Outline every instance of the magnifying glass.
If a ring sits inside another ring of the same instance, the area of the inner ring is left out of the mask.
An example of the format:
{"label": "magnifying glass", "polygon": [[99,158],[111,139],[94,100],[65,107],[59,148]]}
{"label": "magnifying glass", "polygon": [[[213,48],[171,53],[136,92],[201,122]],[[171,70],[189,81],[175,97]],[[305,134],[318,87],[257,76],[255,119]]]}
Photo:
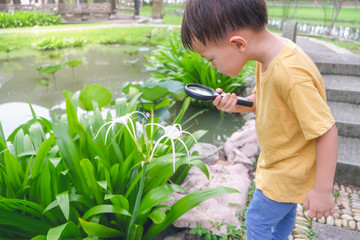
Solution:
{"label": "magnifying glass", "polygon": [[[189,96],[198,100],[207,101],[211,101],[213,100],[219,95],[223,97],[226,94],[220,94],[215,91],[212,89],[203,85],[197,84],[187,84],[184,89],[186,94]],[[250,99],[241,97],[236,97],[238,98],[237,103],[237,105],[240,105],[248,107],[252,107],[253,103]]]}

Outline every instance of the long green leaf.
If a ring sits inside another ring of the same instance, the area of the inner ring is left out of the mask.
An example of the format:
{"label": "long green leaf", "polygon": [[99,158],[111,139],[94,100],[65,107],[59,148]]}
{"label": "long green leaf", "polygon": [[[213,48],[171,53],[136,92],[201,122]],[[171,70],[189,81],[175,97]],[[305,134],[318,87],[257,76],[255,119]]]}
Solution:
{"label": "long green leaf", "polygon": [[143,231],[143,226],[137,224],[133,224],[130,230],[130,232],[128,236],[128,239],[131,240],[138,240],[142,239]]}
{"label": "long green leaf", "polygon": [[95,175],[94,168],[92,164],[89,159],[83,159],[82,161],[81,159],[80,165],[82,169],[92,193],[96,200],[97,204],[102,204],[104,199],[103,199],[101,190],[97,182]]}
{"label": "long green leaf", "polygon": [[54,138],[53,136],[43,142],[38,151],[32,167],[31,175],[31,179],[35,179],[40,173],[43,168],[47,155],[49,152],[51,146],[54,142]]}
{"label": "long green leaf", "polygon": [[131,217],[131,214],[126,210],[120,207],[112,205],[97,205],[99,206],[95,206],[87,211],[83,216],[82,219],[86,220],[87,219],[95,215],[101,214],[104,213],[108,213],[119,214],[129,216]]}
{"label": "long green leaf", "polygon": [[69,221],[70,209],[70,203],[68,191],[67,191],[60,194],[56,195],[56,198],[61,210],[64,215],[67,221],[68,219]]}
{"label": "long green leaf", "polygon": [[48,233],[47,234],[47,240],[64,239],[74,239],[72,240],[78,239],[82,236],[81,235],[77,226],[71,221],[61,225],[54,228],[49,229]]}
{"label": "long green leaf", "polygon": [[75,145],[68,135],[68,132],[63,122],[55,121],[54,126],[54,132],[56,141],[59,147],[60,153],[64,160],[66,165],[68,168],[75,187],[78,193],[86,196],[90,195],[88,184],[83,172],[80,166],[80,159],[76,149]]}
{"label": "long green leaf", "polygon": [[0,208],[0,225],[9,226],[19,229],[17,231],[29,233],[28,234],[29,239],[30,237],[35,236],[41,234],[45,235],[49,229],[53,227],[48,223],[43,221],[41,221],[31,216],[22,215],[21,213],[18,213],[14,211],[10,211],[6,210]]}
{"label": "long green leaf", "polygon": [[225,187],[215,187],[215,188],[203,190],[196,192],[191,193],[182,198],[174,204],[168,212],[166,212],[166,218],[162,223],[158,224],[153,224],[146,232],[142,240],[151,240],[159,234],[163,230],[182,215],[198,205],[204,201],[211,198],[225,194],[238,193],[236,189]]}
{"label": "long green leaf", "polygon": [[79,217],[79,221],[84,231],[89,235],[96,237],[107,238],[111,238],[120,237],[124,235],[123,233],[118,230],[111,228],[105,226],[97,223],[89,222],[85,221],[80,218]]}

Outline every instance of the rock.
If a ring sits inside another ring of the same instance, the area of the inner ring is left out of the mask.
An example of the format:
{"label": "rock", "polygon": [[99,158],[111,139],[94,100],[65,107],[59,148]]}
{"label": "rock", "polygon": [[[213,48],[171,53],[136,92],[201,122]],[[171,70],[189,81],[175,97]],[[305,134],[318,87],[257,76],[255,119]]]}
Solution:
{"label": "rock", "polygon": [[224,147],[224,153],[227,159],[230,163],[241,162],[252,165],[252,162],[248,159],[258,155],[259,149],[256,133],[255,126],[255,120],[250,118],[240,130],[233,133],[229,139],[225,142]]}
{"label": "rock", "polygon": [[360,222],[357,222],[357,230],[359,230],[360,232]]}
{"label": "rock", "polygon": [[349,221],[353,220],[353,219],[350,215],[346,214],[344,214],[341,216],[341,220],[342,219]]}
{"label": "rock", "polygon": [[[231,224],[233,223],[240,224],[236,212],[241,212],[246,205],[248,196],[248,192],[252,179],[253,164],[249,158],[258,153],[258,148],[255,127],[255,120],[252,119],[247,121],[243,128],[239,130],[239,134],[232,135],[228,141],[224,145],[224,151],[226,159],[219,158],[220,153],[218,148],[212,145],[202,143],[195,146],[190,151],[198,151],[209,171],[209,180],[206,176],[199,168],[192,167],[181,185],[189,192],[213,188],[219,186],[224,186],[237,189],[240,193],[228,194],[209,199],[186,213],[173,222],[173,225],[178,228],[195,228],[198,222],[202,227],[210,230],[217,235],[223,235],[227,233],[226,225],[218,231],[209,221]],[[180,193],[175,193],[171,195],[175,199],[166,203],[170,206],[185,195]]]}
{"label": "rock", "polygon": [[183,240],[185,235],[185,234],[184,230],[183,232],[180,232],[176,234],[169,236],[167,236],[163,239],[166,240]]}
{"label": "rock", "polygon": [[[231,194],[227,194],[214,198],[212,198],[202,203],[176,220],[173,224],[175,227],[182,228],[195,228],[197,222],[200,223],[203,228],[207,228],[211,230],[216,234],[222,235],[227,233],[225,226],[219,231],[211,225],[210,221],[222,223],[223,222],[230,223],[239,223],[238,219],[235,215],[236,211],[241,211],[246,204],[247,201],[248,191],[251,181],[248,168],[239,163],[231,165],[218,164],[207,165],[210,176],[209,181],[206,177],[198,168],[191,168],[187,176],[182,184],[182,186],[190,192],[212,188],[218,186],[225,186],[237,189],[241,193]],[[184,195],[177,193],[171,195],[177,200],[183,197]]]}
{"label": "rock", "polygon": [[345,228],[347,228],[348,224],[348,221],[344,219],[342,221],[342,226]]}
{"label": "rock", "polygon": [[201,160],[205,163],[210,164],[210,165],[215,163],[215,161],[219,159],[219,155],[218,148],[212,144],[204,143],[199,142],[192,147],[191,151],[194,152],[198,152],[198,154],[201,158]]}
{"label": "rock", "polygon": [[360,222],[360,216],[356,215],[358,216],[354,216],[354,220],[358,222]]}
{"label": "rock", "polygon": [[325,217],[322,217],[322,218],[318,220],[318,222],[324,224],[325,222]]}
{"label": "rock", "polygon": [[296,222],[301,222],[306,223],[309,221],[307,219],[301,216],[296,216]]}
{"label": "rock", "polygon": [[337,227],[341,227],[342,225],[342,220],[340,219],[335,219],[335,224]]}
{"label": "rock", "polygon": [[348,224],[350,229],[353,230],[356,228],[356,222],[354,221],[349,221]]}
{"label": "rock", "polygon": [[295,230],[301,233],[303,232],[307,232],[309,229],[309,228],[303,225],[299,224],[295,224]]}
{"label": "rock", "polygon": [[335,220],[334,220],[333,216],[329,216],[328,218],[327,216],[326,223],[328,225],[334,226],[333,225],[335,224]]}
{"label": "rock", "polygon": [[340,218],[340,214],[338,213],[334,213],[333,215],[334,219],[339,219]]}

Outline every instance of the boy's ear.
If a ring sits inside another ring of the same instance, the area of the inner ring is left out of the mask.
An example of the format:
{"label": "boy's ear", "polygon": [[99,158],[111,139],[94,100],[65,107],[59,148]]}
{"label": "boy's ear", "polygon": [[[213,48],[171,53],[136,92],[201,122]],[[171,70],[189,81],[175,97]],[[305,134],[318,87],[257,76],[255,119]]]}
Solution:
{"label": "boy's ear", "polygon": [[247,47],[247,43],[246,39],[241,36],[238,35],[230,37],[229,41],[229,45],[230,44],[241,52],[245,51],[246,47]]}

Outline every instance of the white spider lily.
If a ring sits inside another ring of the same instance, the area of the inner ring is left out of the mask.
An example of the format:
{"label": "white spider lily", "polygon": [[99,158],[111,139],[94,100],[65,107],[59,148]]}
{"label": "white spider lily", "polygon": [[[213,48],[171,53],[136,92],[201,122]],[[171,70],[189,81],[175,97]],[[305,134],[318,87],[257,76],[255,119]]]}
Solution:
{"label": "white spider lily", "polygon": [[185,148],[187,152],[189,163],[190,165],[190,154],[188,149],[186,145],[181,138],[184,133],[185,133],[191,136],[195,141],[197,144],[197,141],[194,136],[190,133],[186,131],[183,131],[180,124],[169,125],[167,126],[166,127],[160,124],[154,123],[150,123],[146,125],[155,125],[163,129],[164,131],[164,135],[159,138],[155,144],[155,145],[152,151],[149,161],[151,161],[158,145],[164,138],[168,138],[165,142],[169,140],[171,141],[173,153],[173,163],[174,173],[175,171],[175,142],[173,141],[177,140],[181,142]]}
{"label": "white spider lily", "polygon": [[[106,143],[108,135],[110,131],[115,125],[117,123],[123,124],[127,129],[130,134],[136,143],[137,139],[137,135],[135,130],[135,126],[134,125],[132,120],[131,122],[131,116],[136,113],[143,115],[146,120],[148,118],[142,112],[138,111],[134,111],[130,113],[120,117],[117,117],[111,121],[108,122],[101,126],[101,127],[95,137],[96,139],[100,132],[105,126],[110,124],[110,126],[106,132],[105,139],[105,143]],[[132,132],[130,129],[128,125],[128,122],[130,122],[132,130]]]}

